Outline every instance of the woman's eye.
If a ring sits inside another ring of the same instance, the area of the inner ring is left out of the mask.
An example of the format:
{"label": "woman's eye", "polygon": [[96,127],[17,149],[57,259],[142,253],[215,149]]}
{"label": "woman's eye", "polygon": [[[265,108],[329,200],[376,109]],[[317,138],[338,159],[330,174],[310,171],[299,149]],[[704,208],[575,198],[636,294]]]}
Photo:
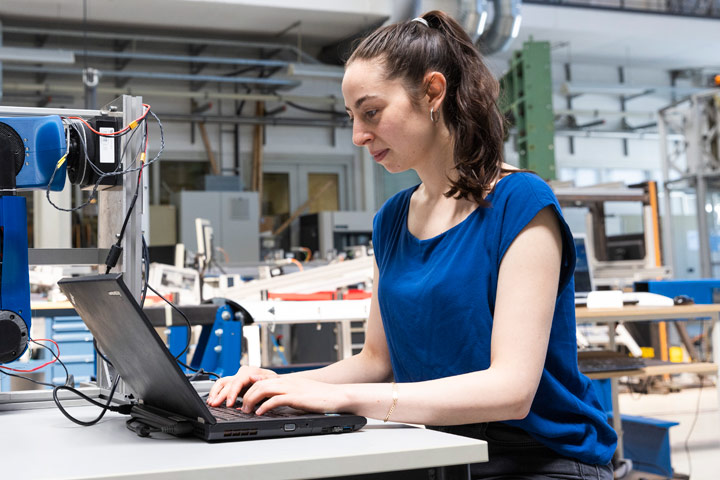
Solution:
{"label": "woman's eye", "polygon": [[377,114],[377,110],[370,110],[365,113],[366,117],[371,119],[372,118]]}

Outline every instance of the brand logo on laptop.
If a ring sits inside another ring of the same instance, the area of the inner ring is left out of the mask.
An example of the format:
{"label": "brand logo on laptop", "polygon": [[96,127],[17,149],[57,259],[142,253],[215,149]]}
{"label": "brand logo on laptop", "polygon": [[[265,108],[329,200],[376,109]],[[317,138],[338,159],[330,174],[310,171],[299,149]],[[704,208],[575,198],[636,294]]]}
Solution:
{"label": "brand logo on laptop", "polygon": [[110,291],[109,290],[108,295],[113,296],[122,296],[120,291]]}

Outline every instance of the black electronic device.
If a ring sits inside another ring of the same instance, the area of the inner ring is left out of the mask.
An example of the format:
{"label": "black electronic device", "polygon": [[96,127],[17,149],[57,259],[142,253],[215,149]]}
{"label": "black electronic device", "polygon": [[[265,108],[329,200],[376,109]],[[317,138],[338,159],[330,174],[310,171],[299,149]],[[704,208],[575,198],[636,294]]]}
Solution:
{"label": "black electronic device", "polygon": [[[79,123],[70,128],[70,149],[67,160],[67,170],[68,178],[72,184],[79,185],[85,189],[92,189],[97,182],[100,190],[122,186],[122,175],[113,175],[100,178],[100,173],[109,173],[120,170],[121,148],[122,139],[113,137],[97,135],[84,123]],[[122,128],[122,117],[99,116],[88,119],[88,124],[97,131],[105,134],[117,132]]]}
{"label": "black electronic device", "polygon": [[638,370],[647,366],[647,359],[630,356],[621,352],[606,350],[582,350],[578,352],[578,362],[579,370],[583,373],[595,373],[613,371],[623,371]]}
{"label": "black electronic device", "polygon": [[576,257],[576,261],[574,273],[575,301],[575,306],[585,306],[587,302],[587,297],[590,292],[595,290],[592,269],[587,249],[586,236],[581,234],[573,235]]}
{"label": "black electronic device", "polygon": [[673,298],[674,305],[693,305],[695,302],[693,298],[687,295],[678,295]]}
{"label": "black electronic device", "polygon": [[643,232],[634,234],[628,234],[611,236],[607,236],[606,242],[607,250],[607,260],[612,261],[640,260],[645,257],[645,240]]}
{"label": "black electronic device", "polygon": [[364,417],[348,414],[311,414],[288,408],[275,409],[264,415],[245,414],[236,408],[208,406],[189,382],[122,280],[122,274],[102,275],[62,279],[58,283],[61,290],[66,294],[121,377],[134,392],[140,403],[132,408],[132,418],[156,430],[174,434],[187,433],[185,428],[172,429],[161,419],[172,420],[173,424],[186,422],[192,425],[192,434],[207,441],[222,441],[348,432],[360,429],[367,422]]}

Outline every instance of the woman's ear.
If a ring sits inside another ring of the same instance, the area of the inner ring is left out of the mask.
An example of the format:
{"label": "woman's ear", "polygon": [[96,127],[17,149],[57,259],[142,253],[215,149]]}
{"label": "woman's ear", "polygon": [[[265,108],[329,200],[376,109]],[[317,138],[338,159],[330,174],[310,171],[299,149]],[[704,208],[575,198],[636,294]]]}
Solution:
{"label": "woman's ear", "polygon": [[447,85],[445,76],[441,73],[436,71],[430,71],[424,77],[426,100],[428,102],[428,106],[437,112],[439,112],[446,93],[446,89]]}

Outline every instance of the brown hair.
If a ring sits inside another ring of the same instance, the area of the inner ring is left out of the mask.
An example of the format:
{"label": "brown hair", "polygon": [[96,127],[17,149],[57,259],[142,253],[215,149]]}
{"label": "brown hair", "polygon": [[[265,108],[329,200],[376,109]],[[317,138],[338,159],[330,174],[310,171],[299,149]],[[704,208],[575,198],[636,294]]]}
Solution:
{"label": "brown hair", "polygon": [[454,161],[458,176],[457,180],[451,180],[451,189],[444,195],[471,199],[482,205],[488,205],[483,199],[502,170],[504,134],[504,119],[497,105],[500,85],[484,63],[479,52],[461,26],[448,15],[440,11],[430,11],[421,16],[428,25],[412,20],[382,27],[374,31],[359,44],[347,61],[346,66],[359,59],[366,60],[379,59],[385,64],[387,80],[401,78],[410,96],[416,100],[422,98],[427,87],[421,84],[427,71],[440,71],[446,77],[447,87],[441,115],[454,139]]}

